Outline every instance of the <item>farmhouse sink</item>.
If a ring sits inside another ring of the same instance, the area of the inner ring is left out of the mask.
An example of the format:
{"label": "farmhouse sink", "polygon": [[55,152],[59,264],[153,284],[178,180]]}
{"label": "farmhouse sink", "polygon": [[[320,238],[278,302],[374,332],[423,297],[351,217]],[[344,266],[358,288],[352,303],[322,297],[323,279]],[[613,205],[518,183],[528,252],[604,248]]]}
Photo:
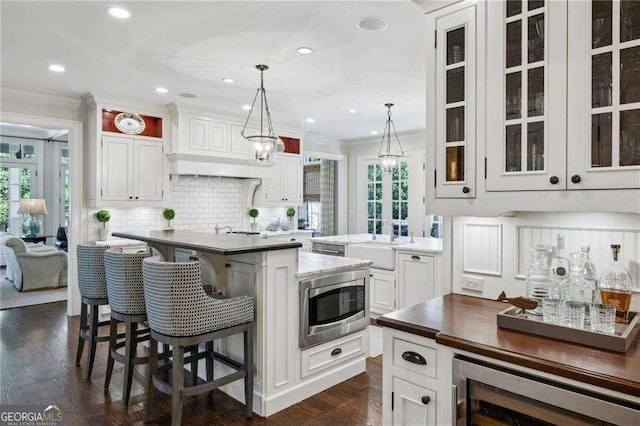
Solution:
{"label": "farmhouse sink", "polygon": [[348,246],[348,257],[370,260],[374,263],[371,267],[380,269],[391,270],[395,270],[395,252],[393,248],[397,243],[384,242],[380,241],[371,242],[356,244],[352,244]]}

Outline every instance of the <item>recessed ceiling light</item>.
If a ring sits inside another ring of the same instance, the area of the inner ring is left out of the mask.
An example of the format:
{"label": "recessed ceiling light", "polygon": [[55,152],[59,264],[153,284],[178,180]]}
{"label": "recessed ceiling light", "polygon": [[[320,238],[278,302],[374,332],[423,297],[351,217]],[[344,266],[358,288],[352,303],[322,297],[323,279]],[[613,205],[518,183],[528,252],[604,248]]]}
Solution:
{"label": "recessed ceiling light", "polygon": [[234,83],[234,79],[230,78],[223,78],[222,81],[226,83]]}
{"label": "recessed ceiling light", "polygon": [[388,25],[388,23],[385,19],[377,17],[368,17],[362,19],[358,21],[357,26],[361,29],[367,31],[380,31],[386,29]]}
{"label": "recessed ceiling light", "polygon": [[243,105],[242,108],[244,110],[251,110],[251,106],[249,105]]}
{"label": "recessed ceiling light", "polygon": [[372,135],[377,135],[378,133],[379,132],[374,130],[369,133]]}
{"label": "recessed ceiling light", "polygon": [[155,90],[156,92],[164,94],[164,93],[168,93],[168,89],[163,87],[157,87]]}
{"label": "recessed ceiling light", "polygon": [[357,111],[354,109],[349,109],[348,112],[352,114],[356,113]]}
{"label": "recessed ceiling light", "polygon": [[314,123],[315,121],[315,119],[313,118],[308,118],[307,117],[306,122],[310,123]]}
{"label": "recessed ceiling light", "polygon": [[301,54],[310,54],[314,51],[310,48],[308,47],[301,47],[297,49],[297,52]]}
{"label": "recessed ceiling light", "polygon": [[192,99],[197,97],[197,95],[190,93],[180,93],[178,96],[189,99]]}
{"label": "recessed ceiling light", "polygon": [[57,64],[52,64],[48,66],[49,70],[58,73],[62,73],[66,71],[65,67],[61,65]]}
{"label": "recessed ceiling light", "polygon": [[130,13],[128,10],[118,7],[112,7],[108,9],[108,13],[112,16],[119,19],[126,19],[130,17]]}

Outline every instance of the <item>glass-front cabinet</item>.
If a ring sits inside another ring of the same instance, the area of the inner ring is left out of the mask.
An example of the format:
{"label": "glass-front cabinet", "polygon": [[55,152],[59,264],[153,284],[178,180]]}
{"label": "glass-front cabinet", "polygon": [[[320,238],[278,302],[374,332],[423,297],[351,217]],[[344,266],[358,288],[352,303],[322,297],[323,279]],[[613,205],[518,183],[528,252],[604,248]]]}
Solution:
{"label": "glass-front cabinet", "polygon": [[436,19],[436,139],[436,196],[440,198],[474,198],[476,193],[475,152],[476,128],[475,124],[476,108],[476,23],[475,19],[476,5],[471,5]]}
{"label": "glass-front cabinet", "polygon": [[568,41],[569,65],[568,93],[570,104],[568,112],[568,131],[569,151],[567,171],[569,189],[591,189],[640,188],[640,0],[595,0],[591,1],[569,2],[569,12],[571,28]]}
{"label": "glass-front cabinet", "polygon": [[554,190],[565,189],[566,133],[566,57],[567,3],[563,1],[535,0],[488,1],[487,8],[487,155],[486,170],[488,191],[512,190]]}

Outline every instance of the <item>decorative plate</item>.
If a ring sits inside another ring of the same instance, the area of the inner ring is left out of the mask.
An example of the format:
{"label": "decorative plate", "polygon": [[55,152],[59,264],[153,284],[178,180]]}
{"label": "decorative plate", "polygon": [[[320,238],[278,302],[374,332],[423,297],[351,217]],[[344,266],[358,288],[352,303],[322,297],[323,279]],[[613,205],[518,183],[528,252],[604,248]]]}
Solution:
{"label": "decorative plate", "polygon": [[144,130],[146,125],[142,117],[137,114],[133,113],[126,112],[122,112],[115,117],[114,122],[117,129],[126,134],[131,134],[136,135],[142,133]]}

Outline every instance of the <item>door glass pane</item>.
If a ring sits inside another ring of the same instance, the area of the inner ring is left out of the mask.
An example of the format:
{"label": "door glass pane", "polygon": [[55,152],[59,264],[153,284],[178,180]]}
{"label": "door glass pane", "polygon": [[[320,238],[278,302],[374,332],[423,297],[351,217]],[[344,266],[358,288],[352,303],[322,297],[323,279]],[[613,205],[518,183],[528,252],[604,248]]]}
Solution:
{"label": "door glass pane", "polygon": [[459,102],[464,100],[465,83],[464,78],[465,70],[464,72],[464,67],[460,67],[447,71],[447,98],[446,102],[449,103]]}
{"label": "door glass pane", "polygon": [[530,171],[544,170],[544,122],[535,122],[527,124],[527,170]]}
{"label": "door glass pane", "polygon": [[591,167],[610,167],[612,164],[612,113],[606,113],[604,114],[596,114],[592,116],[592,130],[591,153]]}
{"label": "door glass pane", "polygon": [[4,167],[0,168],[0,229],[21,235],[25,235],[29,233],[29,227],[30,219],[29,215],[19,215],[18,212],[20,199],[32,197],[32,189],[31,185],[33,174],[30,168],[17,166],[19,167]]}
{"label": "door glass pane", "polygon": [[506,120],[521,118],[522,95],[521,72],[515,72],[517,73],[506,74]]}
{"label": "door glass pane", "polygon": [[455,147],[446,147],[446,181],[464,181],[464,146],[459,146]]}
{"label": "door glass pane", "polygon": [[506,67],[509,68],[521,65],[522,57],[522,25],[520,20],[506,24]]}
{"label": "door glass pane", "polygon": [[621,111],[620,114],[620,166],[635,166],[640,165],[640,109],[635,110]]}
{"label": "door glass pane", "polygon": [[446,122],[447,134],[446,141],[448,142],[465,141],[464,122],[464,107],[458,107],[456,108],[451,108],[446,110]]}
{"label": "door glass pane", "polygon": [[623,42],[638,39],[640,39],[640,1],[636,0],[622,0],[620,14],[620,41]]}
{"label": "door glass pane", "polygon": [[528,117],[544,115],[544,66],[528,70]]}
{"label": "door glass pane", "polygon": [[529,0],[528,3],[528,9],[529,11],[540,8],[544,7],[544,0]]}
{"label": "door glass pane", "polygon": [[505,171],[509,172],[522,171],[521,162],[521,125],[512,125],[506,126],[506,165]]}
{"label": "door glass pane", "polygon": [[528,63],[532,63],[544,60],[544,24],[545,26],[544,14],[540,14],[528,18]]}
{"label": "door glass pane", "polygon": [[629,48],[620,50],[620,103],[622,104],[640,102],[640,46]]}
{"label": "door glass pane", "polygon": [[592,56],[592,107],[594,108],[612,105],[612,56],[611,52]]}
{"label": "door glass pane", "polygon": [[465,59],[465,27],[451,31],[447,32],[447,65],[449,65],[464,61]]}
{"label": "door glass pane", "polygon": [[522,0],[507,0],[506,5],[506,13],[507,17],[514,16],[520,14],[522,11]]}
{"label": "door glass pane", "polygon": [[612,41],[612,4],[611,0],[592,0],[592,48],[596,48],[611,45]]}

